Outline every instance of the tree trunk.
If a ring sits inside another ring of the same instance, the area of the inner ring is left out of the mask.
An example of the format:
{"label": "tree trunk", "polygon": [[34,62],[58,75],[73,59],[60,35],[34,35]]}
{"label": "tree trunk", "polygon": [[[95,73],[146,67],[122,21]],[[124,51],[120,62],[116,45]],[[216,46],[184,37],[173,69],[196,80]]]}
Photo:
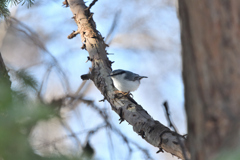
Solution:
{"label": "tree trunk", "polygon": [[182,32],[181,36],[182,44],[183,70],[183,76],[185,88],[185,103],[188,121],[188,143],[192,160],[206,160],[214,158],[222,149],[229,149],[239,144],[240,100],[240,12],[240,0],[201,0],[195,1],[179,0],[179,11],[181,22]]}

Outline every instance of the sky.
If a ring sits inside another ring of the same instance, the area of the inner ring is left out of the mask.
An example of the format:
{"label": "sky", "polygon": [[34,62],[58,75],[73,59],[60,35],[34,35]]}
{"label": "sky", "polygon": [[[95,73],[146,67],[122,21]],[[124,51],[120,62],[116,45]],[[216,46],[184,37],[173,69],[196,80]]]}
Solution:
{"label": "sky", "polygon": [[[112,3],[110,0],[98,1],[92,8],[94,14],[93,18],[96,22],[98,31],[106,38],[112,25],[115,16],[118,12],[118,17],[117,22],[108,42],[111,46],[106,50],[110,53],[109,58],[113,62],[112,69],[125,69],[147,77],[149,79],[143,79],[138,90],[133,93],[134,98],[154,119],[159,121],[165,125],[168,125],[162,103],[168,100],[172,119],[181,134],[186,134],[186,120],[184,108],[184,89],[182,79],[180,28],[174,1],[160,0],[155,1],[153,0],[146,1],[142,0],[128,1],[123,0]],[[74,93],[82,82],[80,75],[87,73],[91,65],[90,61],[86,63],[88,53],[80,48],[82,45],[80,35],[71,40],[66,38],[72,31],[77,29],[75,22],[71,19],[72,14],[69,8],[63,7],[61,1],[43,1],[36,1],[35,5],[28,9],[24,6],[10,7],[11,14],[22,23],[31,29],[43,43],[46,49],[39,47],[31,47],[34,45],[39,46],[39,43],[10,30],[7,32],[7,36],[1,39],[1,52],[6,63],[16,69],[23,68],[34,65],[27,70],[41,82],[48,67],[54,64],[54,60],[50,54],[57,60],[60,67],[68,77],[70,89],[68,93]],[[149,149],[151,156],[155,159],[177,159],[166,153],[162,153],[156,154],[158,149],[150,145],[134,132],[133,133],[132,127],[125,122],[119,124],[119,116],[112,110],[107,102],[97,102],[103,98],[92,82],[87,82],[88,86],[84,98],[94,100],[94,104],[101,108],[106,109],[113,124],[130,139],[144,148]],[[107,130],[100,130],[97,134],[92,137],[90,141],[96,151],[95,158],[107,160],[114,159],[127,159],[127,148],[119,136]],[[102,121],[96,112],[84,104],[81,104],[73,109],[64,109],[62,116],[73,132],[78,133],[78,138],[84,143],[86,135],[82,132],[100,125]],[[54,99],[64,95],[66,88],[62,87],[61,79],[62,77],[59,73],[57,67],[54,66],[42,94],[47,103]],[[48,140],[50,141],[70,133],[60,126],[54,118],[48,122],[39,122],[34,132],[36,139],[40,139],[45,133],[49,136]],[[136,152],[132,155],[132,159],[144,159],[143,155],[138,149],[133,147]],[[64,140],[65,146],[77,146],[74,140]],[[53,128],[63,134],[57,134],[51,130],[51,126],[58,126]],[[45,64],[35,65],[41,62]],[[71,151],[77,148],[72,147]],[[36,134],[41,136],[36,138]],[[49,152],[45,149],[44,153]],[[89,5],[90,1],[85,4]]]}

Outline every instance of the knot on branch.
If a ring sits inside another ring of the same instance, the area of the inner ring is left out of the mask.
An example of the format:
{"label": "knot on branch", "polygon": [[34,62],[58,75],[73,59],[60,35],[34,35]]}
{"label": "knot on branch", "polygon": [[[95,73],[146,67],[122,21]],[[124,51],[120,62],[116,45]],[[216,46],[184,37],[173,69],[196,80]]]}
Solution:
{"label": "knot on branch", "polygon": [[120,108],[119,116],[120,116],[119,122],[120,120],[119,124],[121,124],[124,120],[123,115],[124,117],[124,113],[122,108]]}
{"label": "knot on branch", "polygon": [[90,58],[88,55],[87,60],[86,62],[91,61],[92,63],[93,59],[94,58]]}
{"label": "knot on branch", "polygon": [[138,135],[140,135],[144,140],[145,136],[145,132],[142,130],[141,129],[138,133]]}
{"label": "knot on branch", "polygon": [[169,130],[167,127],[165,131],[164,129],[163,133],[162,131],[159,136],[161,140],[159,145],[157,146],[161,147],[162,143],[167,143],[168,141],[168,139],[164,139],[162,138],[163,134],[168,133],[172,133],[173,135],[174,132],[170,130]]}
{"label": "knot on branch", "polygon": [[81,48],[82,50],[85,49],[86,51],[86,44],[84,43]]}

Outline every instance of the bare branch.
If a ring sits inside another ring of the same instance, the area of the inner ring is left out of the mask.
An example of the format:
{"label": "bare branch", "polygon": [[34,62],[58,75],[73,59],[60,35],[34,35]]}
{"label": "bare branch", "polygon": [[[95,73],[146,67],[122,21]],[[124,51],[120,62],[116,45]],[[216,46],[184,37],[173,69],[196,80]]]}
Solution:
{"label": "bare branch", "polygon": [[180,139],[180,137],[185,138],[184,136],[179,135],[179,132],[178,132],[176,127],[175,126],[172,122],[170,116],[169,109],[167,101],[165,101],[163,105],[164,105],[166,113],[166,116],[169,123],[169,126],[172,127],[177,134],[177,136],[178,144],[180,145],[183,155],[184,159],[187,160],[188,160],[187,151],[186,146],[184,146],[184,145]]}
{"label": "bare branch", "polygon": [[179,133],[178,132],[178,131],[174,124],[172,122],[170,118],[170,116],[168,104],[166,100],[163,104],[164,108],[165,106],[166,116],[169,123],[169,126],[173,128],[175,132]]}
{"label": "bare branch", "polygon": [[[96,29],[95,23],[92,18],[89,20],[91,16],[90,12],[86,12],[86,8],[85,3],[81,0],[68,0],[69,5],[71,10],[75,16],[75,21],[78,26],[78,30],[81,35],[82,43],[86,45],[86,49],[89,53],[89,56],[91,60],[92,66],[90,73],[92,78],[91,79],[107,101],[109,102],[113,110],[120,116],[121,120],[125,119],[129,124],[133,126],[133,129],[136,133],[141,134],[142,138],[152,145],[161,149],[161,148],[170,153],[180,158],[184,159],[184,157],[180,146],[177,142],[178,134],[172,131],[168,128],[152,118],[142,107],[133,100],[132,101],[129,97],[123,96],[120,97],[116,95],[114,91],[116,90],[113,85],[110,77],[108,77],[111,71],[111,61],[108,59],[106,51],[106,46],[102,36]],[[179,139],[185,144],[185,138]]]}
{"label": "bare branch", "polygon": [[110,44],[112,40],[111,36],[117,25],[119,21],[119,16],[120,18],[121,11],[119,11],[115,14],[114,19],[112,23],[112,25],[105,39],[105,41],[109,44]]}
{"label": "bare branch", "polygon": [[77,143],[79,149],[83,149],[81,148],[83,147],[80,140],[77,135],[76,135],[72,129],[68,124],[69,123],[67,123],[61,119],[60,118],[60,122],[65,129],[70,132],[72,136],[75,140]]}

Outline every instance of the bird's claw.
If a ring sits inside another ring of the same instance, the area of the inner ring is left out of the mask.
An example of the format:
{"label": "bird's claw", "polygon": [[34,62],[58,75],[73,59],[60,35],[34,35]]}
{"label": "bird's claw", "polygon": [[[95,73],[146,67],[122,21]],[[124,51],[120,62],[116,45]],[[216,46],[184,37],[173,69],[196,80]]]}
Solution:
{"label": "bird's claw", "polygon": [[131,91],[126,92],[120,91],[114,91],[116,95],[117,94],[122,94],[124,96],[128,96],[133,97],[132,93],[129,92]]}
{"label": "bird's claw", "polygon": [[114,91],[115,93],[116,94],[122,93],[120,94],[124,95],[127,95],[128,92],[125,92],[117,90],[118,91]]}

